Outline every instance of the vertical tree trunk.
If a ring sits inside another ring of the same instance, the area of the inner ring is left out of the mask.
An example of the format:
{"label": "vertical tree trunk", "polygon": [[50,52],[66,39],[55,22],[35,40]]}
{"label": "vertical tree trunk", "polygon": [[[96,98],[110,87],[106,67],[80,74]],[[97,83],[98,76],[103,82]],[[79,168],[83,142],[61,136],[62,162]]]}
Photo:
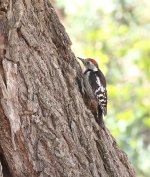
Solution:
{"label": "vertical tree trunk", "polygon": [[[48,0],[2,0],[0,4],[0,96],[1,100],[0,107],[0,174],[11,177],[26,177],[24,176],[41,177],[109,177],[134,177],[135,173],[125,154],[118,148],[114,140],[106,128],[102,129],[98,126],[90,110],[87,109],[79,89],[77,79],[80,79],[81,70],[70,48],[71,43],[53,8]],[[3,169],[1,171],[1,164]]]}

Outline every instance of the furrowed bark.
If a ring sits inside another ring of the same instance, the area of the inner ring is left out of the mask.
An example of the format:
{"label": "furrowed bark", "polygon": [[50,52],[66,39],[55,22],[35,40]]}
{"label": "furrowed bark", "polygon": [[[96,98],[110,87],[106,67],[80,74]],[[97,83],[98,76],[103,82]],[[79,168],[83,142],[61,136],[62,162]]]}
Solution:
{"label": "furrowed bark", "polygon": [[135,173],[125,153],[118,148],[115,141],[105,127],[103,129],[97,125],[91,111],[87,108],[80,92],[78,82],[81,77],[81,69],[75,57],[70,48],[71,42],[64,28],[60,22],[49,0],[9,0],[2,0],[0,4],[0,96],[1,100],[0,107],[0,172],[3,176],[18,177],[30,176],[35,177],[96,177],[102,176],[103,177],[134,177]]}

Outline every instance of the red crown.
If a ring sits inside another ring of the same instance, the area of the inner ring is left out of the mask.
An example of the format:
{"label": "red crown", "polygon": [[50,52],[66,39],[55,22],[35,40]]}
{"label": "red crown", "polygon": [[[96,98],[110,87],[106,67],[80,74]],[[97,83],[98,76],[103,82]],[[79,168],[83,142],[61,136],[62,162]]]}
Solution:
{"label": "red crown", "polygon": [[87,59],[93,63],[93,64],[97,64],[97,63],[94,59],[90,58]]}

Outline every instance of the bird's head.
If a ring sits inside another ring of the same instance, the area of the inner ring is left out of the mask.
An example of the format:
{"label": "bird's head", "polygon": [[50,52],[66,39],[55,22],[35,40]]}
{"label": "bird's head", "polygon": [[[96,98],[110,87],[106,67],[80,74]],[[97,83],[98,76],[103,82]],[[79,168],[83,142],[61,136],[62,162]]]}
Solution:
{"label": "bird's head", "polygon": [[91,58],[83,59],[79,57],[78,58],[81,62],[82,60],[82,62],[87,70],[88,69],[95,71],[96,71],[100,70],[98,68],[98,64],[95,60]]}

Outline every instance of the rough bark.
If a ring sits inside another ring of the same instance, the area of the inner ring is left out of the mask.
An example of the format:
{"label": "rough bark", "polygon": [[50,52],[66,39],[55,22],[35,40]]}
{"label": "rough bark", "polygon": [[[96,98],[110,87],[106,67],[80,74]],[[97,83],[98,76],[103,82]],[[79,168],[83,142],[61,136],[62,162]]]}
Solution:
{"label": "rough bark", "polygon": [[53,8],[48,0],[2,0],[0,3],[0,96],[1,100],[0,107],[0,159],[3,171],[0,164],[0,172],[5,177],[23,177],[27,176],[38,177],[100,177],[134,177],[135,173],[125,153],[118,148],[115,141],[106,128],[102,128],[98,126],[91,112],[86,106],[79,89],[78,81],[81,76],[81,69],[70,48],[71,42],[59,20]]}

